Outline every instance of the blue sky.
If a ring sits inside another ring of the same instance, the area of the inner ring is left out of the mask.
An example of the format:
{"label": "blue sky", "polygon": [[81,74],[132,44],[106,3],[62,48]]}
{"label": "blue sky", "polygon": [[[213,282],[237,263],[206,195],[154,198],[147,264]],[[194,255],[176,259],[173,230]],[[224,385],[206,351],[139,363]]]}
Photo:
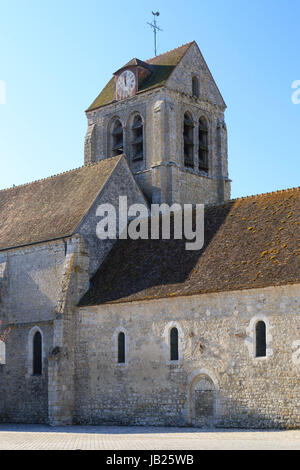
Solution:
{"label": "blue sky", "polygon": [[117,69],[133,57],[145,59],[153,56],[153,36],[146,22],[152,19],[151,10],[160,10],[159,22],[164,31],[158,37],[158,54],[193,40],[196,40],[211,70],[227,104],[226,118],[229,136],[229,169],[232,180],[232,197],[261,193],[299,185],[300,165],[300,106],[292,103],[292,82],[300,79],[300,27],[300,0],[190,0],[186,2],[165,0],[149,2],[115,0],[111,2],[98,0],[11,0],[7,2],[0,0],[0,80],[6,83],[6,104],[0,104],[0,189],[56,174],[83,165],[83,145],[86,128],[85,110]]}

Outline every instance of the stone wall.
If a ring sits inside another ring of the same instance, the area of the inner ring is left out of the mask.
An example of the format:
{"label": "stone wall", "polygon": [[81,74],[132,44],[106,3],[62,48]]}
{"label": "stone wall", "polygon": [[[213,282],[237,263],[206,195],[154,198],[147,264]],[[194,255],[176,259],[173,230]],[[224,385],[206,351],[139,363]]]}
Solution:
{"label": "stone wall", "polygon": [[168,87],[189,96],[193,96],[192,89],[192,78],[197,76],[199,84],[199,99],[218,107],[221,111],[225,111],[226,106],[212,75],[196,43],[193,43],[171,75],[167,82]]}
{"label": "stone wall", "polygon": [[[183,204],[194,203],[192,204],[201,203],[210,205],[230,199],[230,182],[222,179],[215,179],[210,177],[200,176],[193,171],[184,171],[181,169],[173,167],[173,171],[172,200],[175,202],[179,202]],[[222,196],[218,196],[219,192],[221,192]]]}
{"label": "stone wall", "polygon": [[113,246],[115,240],[99,240],[96,233],[96,228],[100,218],[96,216],[97,207],[101,204],[110,204],[114,206],[118,218],[119,196],[127,196],[128,207],[133,204],[139,203],[147,206],[147,202],[141,190],[137,184],[130,169],[125,159],[121,159],[100,193],[85,216],[77,229],[78,233],[83,236],[89,255],[89,275],[91,279]]}
{"label": "stone wall", "polygon": [[[65,244],[62,240],[56,242],[35,245],[12,250],[1,254],[2,259],[6,261],[6,269],[5,282],[1,290],[1,317],[6,325],[12,328],[6,344],[6,365],[0,365],[1,382],[0,389],[0,420],[14,422],[31,422],[42,423],[47,422],[48,416],[48,354],[53,342],[53,322],[65,256]],[[42,335],[43,371],[41,376],[32,376],[32,347],[33,333],[37,327]]]}
{"label": "stone wall", "polygon": [[[300,359],[299,285],[292,285],[249,290],[129,303],[103,305],[77,309],[78,325],[76,347],[75,399],[76,405],[74,419],[76,423],[163,425],[185,426],[192,424],[198,425],[210,423],[222,427],[270,428],[277,427],[300,427]],[[261,318],[267,325],[267,357],[256,358],[254,352],[255,323]],[[179,330],[179,361],[169,361],[169,332],[174,325]],[[117,364],[116,338],[120,330],[126,333],[126,364]],[[200,407],[197,398],[202,395],[205,399]],[[197,416],[197,411],[202,408],[203,416]]]}
{"label": "stone wall", "polygon": [[7,357],[6,365],[0,366],[1,382],[3,382],[2,395],[3,405],[0,409],[0,422],[6,422],[29,423],[48,423],[48,352],[52,345],[53,329],[53,325],[52,321],[34,323],[42,333],[43,341],[43,371],[41,376],[32,376],[32,363],[30,363],[30,346],[29,342],[32,338],[31,331],[34,324],[16,324],[13,326],[8,339],[6,351]]}
{"label": "stone wall", "polygon": [[35,323],[39,321],[45,321],[53,318],[53,310],[57,300],[65,254],[65,245],[62,240],[58,242],[34,245],[9,251],[7,255],[8,261],[7,275],[9,280],[6,294],[9,301],[9,319],[10,323]]}

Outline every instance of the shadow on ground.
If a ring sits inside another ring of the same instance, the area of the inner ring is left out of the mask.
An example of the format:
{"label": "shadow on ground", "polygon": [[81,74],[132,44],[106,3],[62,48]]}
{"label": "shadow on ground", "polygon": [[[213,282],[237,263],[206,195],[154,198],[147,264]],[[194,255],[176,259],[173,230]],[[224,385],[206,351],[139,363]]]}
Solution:
{"label": "shadow on ground", "polygon": [[68,433],[72,434],[76,433],[85,434],[127,435],[130,434],[134,435],[149,434],[164,434],[189,433],[193,434],[198,433],[208,433],[212,434],[223,433],[247,433],[256,432],[267,433],[265,432],[279,433],[283,431],[278,429],[262,429],[218,428],[199,428],[177,427],[155,427],[125,426],[84,426],[80,425],[72,426],[56,426],[33,424],[0,424],[0,432],[43,433]]}

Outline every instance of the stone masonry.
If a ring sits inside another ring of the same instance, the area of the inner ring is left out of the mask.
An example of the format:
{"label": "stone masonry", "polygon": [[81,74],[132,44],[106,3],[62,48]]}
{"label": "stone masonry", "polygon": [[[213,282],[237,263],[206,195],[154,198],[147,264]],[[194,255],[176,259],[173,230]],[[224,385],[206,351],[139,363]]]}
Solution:
{"label": "stone masonry", "polygon": [[[300,427],[300,411],[299,350],[300,329],[299,314],[300,290],[299,285],[295,285],[184,297],[113,304],[81,308],[76,313],[78,323],[76,355],[76,400],[77,406],[74,417],[76,423],[95,424],[119,424],[183,426],[211,424],[222,427],[271,428],[285,428]],[[259,318],[267,323],[267,356],[262,358],[254,357],[254,324]],[[126,331],[127,345],[127,358],[125,364],[118,364],[116,358],[116,331]],[[169,361],[169,331],[175,325],[179,332],[179,361]],[[195,416],[197,403],[192,396],[197,385],[201,396],[200,417]]]}

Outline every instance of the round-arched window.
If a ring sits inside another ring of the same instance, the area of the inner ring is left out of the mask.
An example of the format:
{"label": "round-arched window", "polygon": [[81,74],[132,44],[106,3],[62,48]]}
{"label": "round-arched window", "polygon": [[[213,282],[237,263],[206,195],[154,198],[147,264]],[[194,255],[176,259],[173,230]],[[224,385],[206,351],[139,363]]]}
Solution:
{"label": "round-arched window", "polygon": [[125,363],[125,336],[124,332],[120,332],[118,335],[118,363]]}
{"label": "round-arched window", "polygon": [[194,76],[192,79],[192,95],[195,97],[199,97],[199,82],[198,78]]}
{"label": "round-arched window", "polygon": [[266,355],[266,325],[264,321],[261,320],[256,323],[255,332],[255,349],[256,357],[265,357]]}
{"label": "round-arched window", "polygon": [[175,327],[173,327],[170,332],[170,360],[173,361],[178,360],[179,358],[178,338],[178,329]]}
{"label": "round-arched window", "polygon": [[38,330],[34,335],[33,340],[33,375],[41,375],[42,373],[42,338],[41,334]]}

